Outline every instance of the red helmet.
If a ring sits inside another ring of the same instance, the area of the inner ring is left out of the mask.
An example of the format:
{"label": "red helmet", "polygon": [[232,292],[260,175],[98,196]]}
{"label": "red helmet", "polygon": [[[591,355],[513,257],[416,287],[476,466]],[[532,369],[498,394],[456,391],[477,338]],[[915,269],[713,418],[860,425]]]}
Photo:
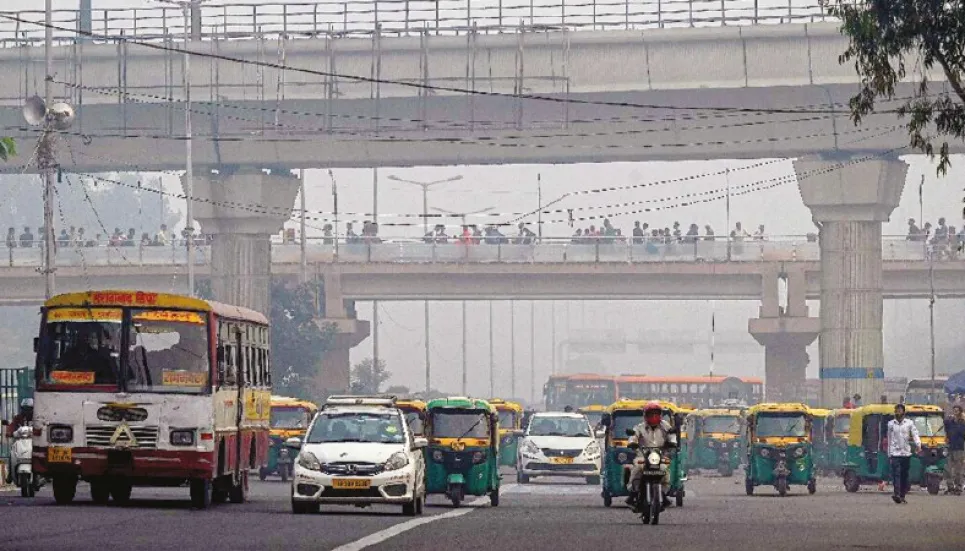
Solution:
{"label": "red helmet", "polygon": [[650,401],[644,408],[644,415],[646,423],[651,426],[654,427],[660,424],[662,417],[663,408],[657,401]]}

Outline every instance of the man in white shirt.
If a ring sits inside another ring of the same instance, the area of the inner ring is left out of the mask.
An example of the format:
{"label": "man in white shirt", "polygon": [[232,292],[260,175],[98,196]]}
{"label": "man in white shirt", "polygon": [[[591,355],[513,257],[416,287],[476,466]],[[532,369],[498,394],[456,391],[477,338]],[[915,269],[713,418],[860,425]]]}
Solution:
{"label": "man in white shirt", "polygon": [[910,489],[909,474],[910,458],[914,452],[921,449],[921,442],[919,433],[913,422],[905,417],[905,406],[898,403],[895,407],[895,418],[888,422],[887,435],[888,453],[893,482],[894,492],[892,498],[895,503],[906,503],[905,496]]}

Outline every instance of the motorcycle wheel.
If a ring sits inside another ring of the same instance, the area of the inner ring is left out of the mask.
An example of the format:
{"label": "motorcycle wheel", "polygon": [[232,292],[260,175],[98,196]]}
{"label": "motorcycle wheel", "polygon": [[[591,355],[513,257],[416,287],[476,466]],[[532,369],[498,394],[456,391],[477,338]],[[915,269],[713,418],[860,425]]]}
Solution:
{"label": "motorcycle wheel", "polygon": [[268,472],[266,467],[263,467],[259,468],[259,477],[260,481],[265,481],[268,475]]}
{"label": "motorcycle wheel", "polygon": [[649,493],[650,525],[658,525],[659,521],[659,517],[662,505],[662,499],[660,485],[651,485]]}
{"label": "motorcycle wheel", "polygon": [[282,482],[287,482],[288,478],[288,467],[287,465],[283,465],[278,468],[278,469],[281,479]]}

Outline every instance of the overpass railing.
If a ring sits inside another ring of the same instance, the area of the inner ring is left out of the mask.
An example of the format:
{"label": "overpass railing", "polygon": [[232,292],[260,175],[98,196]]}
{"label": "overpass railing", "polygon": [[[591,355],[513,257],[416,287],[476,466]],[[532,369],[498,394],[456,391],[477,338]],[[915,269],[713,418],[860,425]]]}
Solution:
{"label": "overpass railing", "polygon": [[[464,34],[472,30],[482,33],[500,33],[517,31],[634,29],[796,23],[822,21],[829,17],[826,0],[485,0],[352,0],[324,2],[284,2],[203,4],[192,16],[188,30],[196,40],[229,39],[284,36],[294,38],[329,36],[368,36],[378,32],[383,35],[396,36],[422,32],[439,35]],[[180,7],[150,7],[94,9],[88,18],[78,10],[54,10],[55,41],[62,44],[78,40],[77,30],[85,30],[103,41],[125,37],[143,40],[180,39],[186,29]],[[7,46],[34,45],[43,41],[44,30],[41,26],[0,19],[0,42]],[[43,10],[17,12],[18,18],[43,22]]]}
{"label": "overpass railing", "polygon": [[[635,240],[631,237],[599,238],[545,237],[532,239],[528,242],[514,237],[469,239],[467,243],[454,238],[430,241],[407,238],[383,238],[375,240],[360,238],[330,238],[310,238],[305,242],[306,261],[312,264],[329,263],[658,263],[808,261],[820,261],[819,245],[813,236],[776,236],[763,239],[729,240],[725,238],[689,240],[685,237],[679,241]],[[56,255],[57,267],[112,266],[186,266],[186,249],[183,243],[165,246],[121,246],[89,243],[90,246],[59,246]],[[956,261],[965,259],[954,244],[935,244],[908,240],[904,237],[885,237],[882,243],[882,256],[884,261]],[[5,258],[8,268],[40,268],[43,261],[42,247],[7,246],[0,249],[0,258]],[[293,242],[277,242],[272,245],[272,261],[276,264],[300,264],[302,244]],[[197,246],[195,262],[198,266],[210,265],[210,245]]]}

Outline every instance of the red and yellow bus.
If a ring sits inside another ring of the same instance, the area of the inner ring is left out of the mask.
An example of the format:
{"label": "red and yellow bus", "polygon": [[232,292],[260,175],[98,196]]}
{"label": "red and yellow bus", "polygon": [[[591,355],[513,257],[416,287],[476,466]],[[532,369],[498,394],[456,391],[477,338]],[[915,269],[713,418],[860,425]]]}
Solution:
{"label": "red and yellow bus", "polygon": [[248,470],[266,466],[269,432],[271,376],[268,321],[262,314],[246,309],[182,296],[150,292],[105,290],[54,296],[43,305],[39,337],[35,339],[36,381],[34,428],[34,469],[51,479],[56,502],[63,505],[74,500],[78,480],[88,481],[94,502],[128,502],[133,486],[189,486],[192,505],[202,510],[214,502],[247,500]]}
{"label": "red and yellow bus", "polygon": [[547,411],[559,411],[569,406],[575,409],[593,405],[600,405],[607,406],[617,400],[615,377],[607,375],[591,374],[561,374],[550,376],[548,381],[544,387],[545,406]]}
{"label": "red and yellow bus", "polygon": [[692,408],[705,408],[731,402],[753,405],[761,402],[763,395],[763,380],[756,378],[743,378],[723,376],[705,377],[679,376],[622,376],[614,378],[619,398],[626,398],[634,400],[661,400]]}

